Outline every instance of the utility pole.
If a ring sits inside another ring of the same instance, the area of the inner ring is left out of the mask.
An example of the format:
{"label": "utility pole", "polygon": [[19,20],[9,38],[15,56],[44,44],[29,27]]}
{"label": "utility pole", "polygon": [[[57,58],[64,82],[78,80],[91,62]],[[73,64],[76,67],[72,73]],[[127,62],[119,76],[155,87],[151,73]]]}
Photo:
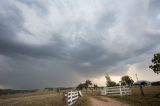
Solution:
{"label": "utility pole", "polygon": [[136,77],[137,81],[138,81],[137,73],[136,75],[135,73]]}
{"label": "utility pole", "polygon": [[[141,84],[139,85],[140,89],[141,95],[144,96],[144,92]],[[136,75],[135,73],[136,77],[136,78],[138,82],[137,72]]]}

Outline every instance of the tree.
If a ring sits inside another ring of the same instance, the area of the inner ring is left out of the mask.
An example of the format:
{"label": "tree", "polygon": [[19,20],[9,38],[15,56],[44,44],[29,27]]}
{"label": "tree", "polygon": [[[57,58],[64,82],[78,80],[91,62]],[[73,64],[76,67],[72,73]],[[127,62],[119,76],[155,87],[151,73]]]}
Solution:
{"label": "tree", "polygon": [[108,75],[105,76],[106,80],[106,84],[109,88],[111,81],[110,76]]}
{"label": "tree", "polygon": [[106,85],[109,87],[116,86],[116,82],[112,81],[109,75],[107,75],[105,76],[106,80]]}
{"label": "tree", "polygon": [[110,87],[116,86],[117,85],[116,82],[112,81],[110,83]]}
{"label": "tree", "polygon": [[85,83],[87,86],[88,88],[90,84],[91,86],[92,84],[92,82],[90,80],[86,80]]}
{"label": "tree", "polygon": [[83,83],[80,83],[76,88],[79,90],[81,90],[85,87]]}
{"label": "tree", "polygon": [[88,85],[92,85],[92,82],[90,80],[86,80],[84,84],[86,89],[90,86]]}
{"label": "tree", "polygon": [[93,87],[95,88],[93,89],[95,89],[99,88],[98,87],[97,83],[96,85],[95,83]]}
{"label": "tree", "polygon": [[121,85],[132,85],[134,82],[130,76],[126,75],[124,76],[122,76],[121,81],[122,82]]}
{"label": "tree", "polygon": [[[150,65],[149,68],[151,68],[155,73],[159,74],[160,72],[160,53],[155,53],[157,54],[154,54],[152,61],[153,65]],[[155,97],[159,97],[160,95],[160,93],[159,93],[155,95]]]}
{"label": "tree", "polygon": [[92,82],[90,80],[86,80],[85,83],[81,83],[76,87],[78,90],[82,90],[84,88],[86,89],[90,86],[88,85],[92,85]]}
{"label": "tree", "polygon": [[160,72],[160,53],[156,53],[158,54],[154,54],[152,61],[153,65],[150,65],[149,68],[151,68],[155,73],[159,74]]}

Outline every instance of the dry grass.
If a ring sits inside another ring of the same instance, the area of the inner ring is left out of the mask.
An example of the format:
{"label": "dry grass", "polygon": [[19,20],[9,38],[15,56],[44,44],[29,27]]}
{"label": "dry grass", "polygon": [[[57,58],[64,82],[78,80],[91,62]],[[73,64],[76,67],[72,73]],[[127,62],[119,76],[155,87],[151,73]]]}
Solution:
{"label": "dry grass", "polygon": [[86,96],[81,96],[83,97],[79,97],[76,103],[72,105],[75,106],[91,106],[91,103],[88,97]]}
{"label": "dry grass", "polygon": [[[146,95],[150,94],[152,95],[155,94],[160,93],[160,86],[154,86],[150,87],[143,87],[144,94],[148,94]],[[134,95],[140,95],[141,93],[140,92],[140,88],[138,87],[136,88],[131,88],[133,96]]]}
{"label": "dry grass", "polygon": [[137,95],[139,96],[134,95],[132,96],[121,96],[123,97],[118,96],[110,97],[116,99],[122,102],[125,102],[134,106],[160,106],[160,98],[155,98],[152,96],[151,95],[143,96]]}
{"label": "dry grass", "polygon": [[42,91],[38,91],[36,92],[21,93],[18,93],[14,94],[2,95],[1,94],[0,99],[6,99],[13,98],[22,97],[31,96],[42,95],[51,94],[55,94],[55,92],[51,91],[44,91],[46,92]]}
{"label": "dry grass", "polygon": [[[2,99],[0,99],[0,106],[65,106],[63,99],[63,95],[61,94],[51,93],[53,94],[47,93],[40,93],[39,95],[37,92],[35,96],[35,93],[31,94],[31,92],[28,96],[28,94],[24,94],[23,97],[21,94],[20,98],[18,93],[18,98],[16,94],[14,94],[15,97],[12,96],[14,95],[6,95],[8,96]],[[7,98],[8,97],[10,98]]]}
{"label": "dry grass", "polygon": [[155,86],[157,87],[143,87],[143,89],[145,96],[141,96],[140,93],[141,95],[140,89],[139,87],[135,88],[131,88],[132,92],[133,95],[131,96],[125,96],[119,97],[121,96],[110,97],[118,100],[122,101],[120,102],[125,102],[130,104],[134,106],[160,106],[160,99],[158,96],[157,98],[153,96],[156,94],[160,93],[160,86]]}
{"label": "dry grass", "polygon": [[91,96],[96,96],[100,93],[99,92],[98,90],[83,90],[81,91],[83,95],[83,96],[78,98],[78,99],[75,104],[72,105],[74,106],[91,106],[91,102],[89,98]]}
{"label": "dry grass", "polygon": [[98,96],[100,94],[100,90],[84,90],[83,89],[82,94],[89,96]]}

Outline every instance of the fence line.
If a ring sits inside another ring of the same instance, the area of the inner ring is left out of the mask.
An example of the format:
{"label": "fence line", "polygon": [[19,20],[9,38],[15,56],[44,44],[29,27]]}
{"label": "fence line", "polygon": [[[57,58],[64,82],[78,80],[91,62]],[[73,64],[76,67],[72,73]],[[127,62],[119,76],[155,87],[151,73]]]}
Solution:
{"label": "fence line", "polygon": [[71,106],[72,105],[75,103],[79,96],[83,96],[82,95],[81,91],[71,91],[69,92],[65,95],[66,97],[67,102],[67,106]]}
{"label": "fence line", "polygon": [[119,96],[127,95],[131,95],[132,93],[131,94],[131,89],[127,86],[116,86],[114,87],[106,87],[102,90],[101,91],[101,95],[107,95],[116,96],[121,95]]}

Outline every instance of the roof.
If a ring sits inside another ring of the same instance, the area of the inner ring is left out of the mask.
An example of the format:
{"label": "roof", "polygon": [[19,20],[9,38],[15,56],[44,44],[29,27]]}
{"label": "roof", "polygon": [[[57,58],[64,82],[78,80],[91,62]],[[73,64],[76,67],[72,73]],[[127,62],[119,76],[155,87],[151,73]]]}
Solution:
{"label": "roof", "polygon": [[147,84],[151,84],[151,82],[146,80],[141,80],[137,81],[133,84],[136,85],[140,85],[145,82]]}

